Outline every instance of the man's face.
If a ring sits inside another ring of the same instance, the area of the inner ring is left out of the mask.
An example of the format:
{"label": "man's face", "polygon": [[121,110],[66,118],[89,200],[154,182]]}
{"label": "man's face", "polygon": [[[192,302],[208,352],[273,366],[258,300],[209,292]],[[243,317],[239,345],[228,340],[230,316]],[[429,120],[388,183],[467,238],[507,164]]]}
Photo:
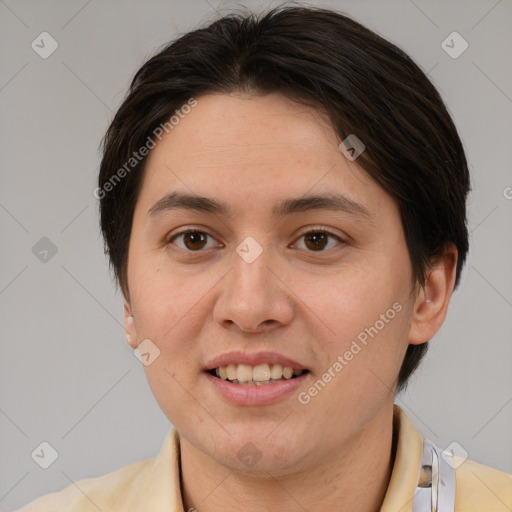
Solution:
{"label": "man's face", "polygon": [[[179,432],[183,443],[230,468],[245,470],[251,466],[246,456],[260,458],[254,467],[279,473],[320,463],[360,434],[394,398],[395,383],[407,346],[414,300],[411,296],[411,267],[397,206],[390,196],[353,162],[338,150],[340,140],[316,111],[275,94],[261,97],[217,94],[197,97],[197,105],[151,150],[134,215],[129,251],[127,326],[137,344],[148,338],[161,353],[144,371],[160,407]],[[209,198],[195,203],[177,201],[181,195]],[[320,199],[306,201],[312,197],[342,198],[330,207]],[[306,372],[291,379],[285,367]],[[210,211],[214,202],[224,206],[224,210]],[[237,384],[224,380],[226,375],[237,378]],[[267,383],[272,370],[277,382]],[[250,379],[249,384],[238,384],[238,379]]]}

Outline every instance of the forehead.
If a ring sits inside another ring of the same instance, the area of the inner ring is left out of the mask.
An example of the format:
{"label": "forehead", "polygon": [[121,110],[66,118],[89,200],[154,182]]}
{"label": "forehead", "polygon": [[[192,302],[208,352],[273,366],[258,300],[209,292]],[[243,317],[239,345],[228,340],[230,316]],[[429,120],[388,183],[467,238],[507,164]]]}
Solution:
{"label": "forehead", "polygon": [[369,208],[390,199],[382,188],[355,163],[348,160],[339,151],[339,138],[323,114],[314,108],[302,105],[279,94],[270,94],[263,96],[232,94],[209,94],[196,98],[197,105],[182,117],[151,151],[147,161],[140,198],[144,202],[155,201],[173,189],[205,196],[215,196],[231,203],[239,203],[240,208],[255,207],[255,202],[264,198],[274,202],[284,196],[298,197],[311,192],[323,193],[338,191]]}

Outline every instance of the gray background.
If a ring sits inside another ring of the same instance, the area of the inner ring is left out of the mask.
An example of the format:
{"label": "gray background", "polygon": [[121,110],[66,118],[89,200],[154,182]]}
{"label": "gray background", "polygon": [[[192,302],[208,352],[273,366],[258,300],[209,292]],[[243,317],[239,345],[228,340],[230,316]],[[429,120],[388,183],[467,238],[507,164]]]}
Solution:
{"label": "gray background", "polygon": [[[122,326],[122,301],[111,282],[98,230],[97,202],[93,195],[99,158],[99,142],[135,71],[160,45],[233,6],[268,7],[276,3],[209,1],[24,1],[0,0],[0,145],[0,218],[1,240],[0,273],[1,354],[0,359],[0,509],[11,510],[41,494],[59,489],[80,478],[99,475],[158,452],[169,425],[150,392],[141,366],[125,342]],[[474,188],[469,201],[471,251],[459,290],[454,294],[448,318],[406,393],[397,399],[419,430],[442,448],[457,440],[474,460],[512,473],[512,228],[512,173],[512,44],[512,1],[347,1],[312,3],[341,9],[405,49],[430,76],[443,95],[463,138],[470,164]],[[48,441],[60,454],[54,464],[44,471],[29,456],[42,441]],[[42,59],[30,46],[42,31],[48,31],[60,46],[48,59]],[[459,32],[470,46],[458,59],[452,59],[440,45],[452,31]],[[43,262],[31,250],[43,236],[51,240],[58,250]]]}

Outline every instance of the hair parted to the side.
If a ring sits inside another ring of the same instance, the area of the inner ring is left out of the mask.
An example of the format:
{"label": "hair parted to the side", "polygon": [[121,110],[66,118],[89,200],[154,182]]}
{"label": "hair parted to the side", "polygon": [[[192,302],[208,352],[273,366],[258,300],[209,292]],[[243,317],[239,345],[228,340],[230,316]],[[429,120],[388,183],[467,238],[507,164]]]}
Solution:
{"label": "hair parted to the side", "polygon": [[[258,15],[248,13],[228,15],[203,28],[189,32],[167,46],[143,65],[135,75],[126,98],[117,112],[105,136],[99,178],[101,227],[112,268],[125,296],[129,294],[126,271],[133,214],[141,183],[146,158],[142,159],[113,186],[104,187],[112,177],[152,135],[157,127],[167,122],[191,97],[200,102],[201,94],[239,92],[262,94],[274,92],[324,111],[341,140],[354,133],[367,147],[355,162],[394,198],[399,208],[413,271],[413,285],[423,285],[431,262],[442,253],[446,243],[453,242],[458,250],[456,286],[459,282],[468,249],[468,234],[466,222],[466,197],[470,189],[469,174],[463,146],[453,122],[438,92],[420,68],[400,49],[357,22],[335,11],[305,7],[283,7]],[[427,350],[426,344],[409,345],[399,374],[398,390],[403,389]]]}

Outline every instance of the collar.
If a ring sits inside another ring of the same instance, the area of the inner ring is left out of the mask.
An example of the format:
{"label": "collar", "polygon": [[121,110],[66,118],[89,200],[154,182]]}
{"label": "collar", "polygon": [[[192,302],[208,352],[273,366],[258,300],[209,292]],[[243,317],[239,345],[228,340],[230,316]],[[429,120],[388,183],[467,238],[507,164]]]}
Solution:
{"label": "collar", "polygon": [[397,437],[396,450],[395,459],[389,484],[380,512],[411,512],[415,492],[420,474],[422,453],[423,451],[423,439],[414,427],[406,414],[400,407],[395,404],[393,411],[393,430]]}

